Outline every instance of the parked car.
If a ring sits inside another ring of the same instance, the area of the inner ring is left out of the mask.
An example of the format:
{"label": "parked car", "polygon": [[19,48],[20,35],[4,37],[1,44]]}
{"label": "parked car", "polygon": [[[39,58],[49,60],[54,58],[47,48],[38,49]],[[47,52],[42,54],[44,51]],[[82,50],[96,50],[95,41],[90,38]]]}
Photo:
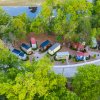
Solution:
{"label": "parked car", "polygon": [[32,48],[28,45],[24,43],[21,44],[21,49],[27,54],[32,54],[33,53]]}
{"label": "parked car", "polygon": [[94,37],[92,37],[91,48],[96,49],[98,44],[96,38]]}
{"label": "parked car", "polygon": [[59,49],[60,51],[61,45],[60,43],[56,43],[48,49],[48,53],[51,55],[54,55]]}
{"label": "parked car", "polygon": [[69,59],[69,52],[57,52],[54,58],[56,59],[54,60],[58,60]]}
{"label": "parked car", "polygon": [[78,51],[75,57],[76,61],[83,61],[91,59],[90,58],[90,54],[87,52],[82,52]]}
{"label": "parked car", "polygon": [[100,41],[97,41],[97,43],[98,45],[97,44],[99,51],[100,49]]}
{"label": "parked car", "polygon": [[71,46],[72,49],[80,51],[84,51],[85,47],[85,45],[81,43],[75,42],[77,43],[72,43]]}
{"label": "parked car", "polygon": [[30,41],[32,49],[37,49],[37,40],[36,42],[35,38],[32,37]]}
{"label": "parked car", "polygon": [[45,51],[49,49],[52,45],[50,41],[48,40],[44,41],[44,42],[40,44],[40,49],[38,50],[42,51]]}
{"label": "parked car", "polygon": [[11,52],[20,59],[23,60],[27,60],[28,56],[27,58],[27,55],[23,52],[14,48]]}

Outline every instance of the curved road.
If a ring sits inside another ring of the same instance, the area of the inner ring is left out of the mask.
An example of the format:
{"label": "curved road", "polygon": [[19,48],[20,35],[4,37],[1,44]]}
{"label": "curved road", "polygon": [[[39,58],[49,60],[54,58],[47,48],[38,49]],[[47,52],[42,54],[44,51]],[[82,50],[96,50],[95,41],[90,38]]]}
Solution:
{"label": "curved road", "polygon": [[62,74],[67,77],[73,77],[77,71],[77,68],[81,66],[83,66],[89,64],[93,64],[100,65],[100,59],[99,59],[92,61],[79,64],[69,65],[64,65],[58,66],[54,66],[53,69],[57,74]]}

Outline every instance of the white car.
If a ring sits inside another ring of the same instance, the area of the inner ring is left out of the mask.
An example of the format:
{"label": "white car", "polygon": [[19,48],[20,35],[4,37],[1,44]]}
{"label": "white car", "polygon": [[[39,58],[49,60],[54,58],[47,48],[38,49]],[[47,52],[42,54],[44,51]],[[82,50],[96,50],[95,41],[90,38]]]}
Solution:
{"label": "white car", "polygon": [[13,49],[11,52],[20,59],[23,60],[27,60],[27,55],[21,51],[16,49]]}

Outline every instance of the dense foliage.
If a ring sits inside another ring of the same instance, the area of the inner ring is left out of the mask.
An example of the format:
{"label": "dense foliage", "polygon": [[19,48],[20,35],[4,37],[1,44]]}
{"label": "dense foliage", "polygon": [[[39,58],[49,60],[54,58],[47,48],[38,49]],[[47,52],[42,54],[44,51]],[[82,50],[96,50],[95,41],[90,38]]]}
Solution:
{"label": "dense foliage", "polygon": [[81,100],[99,100],[100,98],[100,66],[92,65],[88,65],[86,66],[80,67],[78,70],[77,74],[74,76],[73,80],[72,84],[73,82],[74,92],[78,94],[80,96]]}
{"label": "dense foliage", "polygon": [[62,0],[64,1],[58,0],[46,0],[42,5],[41,10],[37,17],[35,18],[28,18],[26,14],[24,13],[15,17],[10,16],[4,11],[0,7],[0,23],[2,23],[0,26],[1,27],[0,34],[1,37],[5,37],[6,38],[12,42],[25,38],[26,34],[30,32],[33,32],[37,34],[45,33],[48,34],[54,34],[57,36],[61,36],[66,40],[76,41],[76,39],[73,37],[76,36],[77,38],[77,41],[81,41],[85,40],[88,43],[90,43],[92,34],[92,32],[94,29],[96,30],[95,35],[95,37],[98,37],[100,34],[100,27],[99,23],[100,17],[100,9],[99,11],[100,5],[100,1],[98,0],[97,0],[93,3],[88,2],[85,0]]}
{"label": "dense foliage", "polygon": [[[29,61],[24,62],[24,63],[19,60],[5,48],[1,42],[0,41],[0,46],[1,50],[3,50],[1,55],[0,56],[0,96],[1,94],[0,98],[4,98],[5,97],[9,100],[61,100],[59,99],[64,100],[68,99],[79,100],[79,98],[75,93],[68,91],[65,86],[67,81],[65,77],[62,76],[64,75],[57,75],[52,71],[52,67],[53,65],[50,59],[47,59],[49,58],[45,56],[44,58],[36,62],[33,61],[31,64]],[[8,67],[5,67],[6,66]]]}

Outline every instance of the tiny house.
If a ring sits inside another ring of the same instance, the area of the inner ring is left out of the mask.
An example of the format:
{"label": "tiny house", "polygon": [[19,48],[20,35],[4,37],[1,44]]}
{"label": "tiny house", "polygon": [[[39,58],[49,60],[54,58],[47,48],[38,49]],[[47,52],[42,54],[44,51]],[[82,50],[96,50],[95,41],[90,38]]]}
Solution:
{"label": "tiny house", "polygon": [[52,45],[50,41],[48,40],[44,41],[44,42],[40,44],[40,51],[44,51],[48,50],[48,47],[49,49]]}
{"label": "tiny house", "polygon": [[61,45],[60,43],[56,43],[48,49],[48,53],[51,55],[55,54],[59,49],[60,51]]}
{"label": "tiny house", "polygon": [[81,43],[72,43],[71,46],[72,49],[80,51],[84,51],[85,47],[86,46]]}
{"label": "tiny house", "polygon": [[21,44],[21,48],[25,53],[29,54],[32,54],[33,53],[32,48],[28,45],[24,43]]}
{"label": "tiny house", "polygon": [[57,52],[55,56],[55,59],[58,60],[69,59],[69,52]]}
{"label": "tiny house", "polygon": [[90,54],[87,52],[77,52],[76,57],[75,56],[76,61],[82,61],[90,59]]}
{"label": "tiny house", "polygon": [[32,49],[36,49],[37,47],[37,40],[36,42],[35,38],[32,37],[30,41],[31,43]]}

